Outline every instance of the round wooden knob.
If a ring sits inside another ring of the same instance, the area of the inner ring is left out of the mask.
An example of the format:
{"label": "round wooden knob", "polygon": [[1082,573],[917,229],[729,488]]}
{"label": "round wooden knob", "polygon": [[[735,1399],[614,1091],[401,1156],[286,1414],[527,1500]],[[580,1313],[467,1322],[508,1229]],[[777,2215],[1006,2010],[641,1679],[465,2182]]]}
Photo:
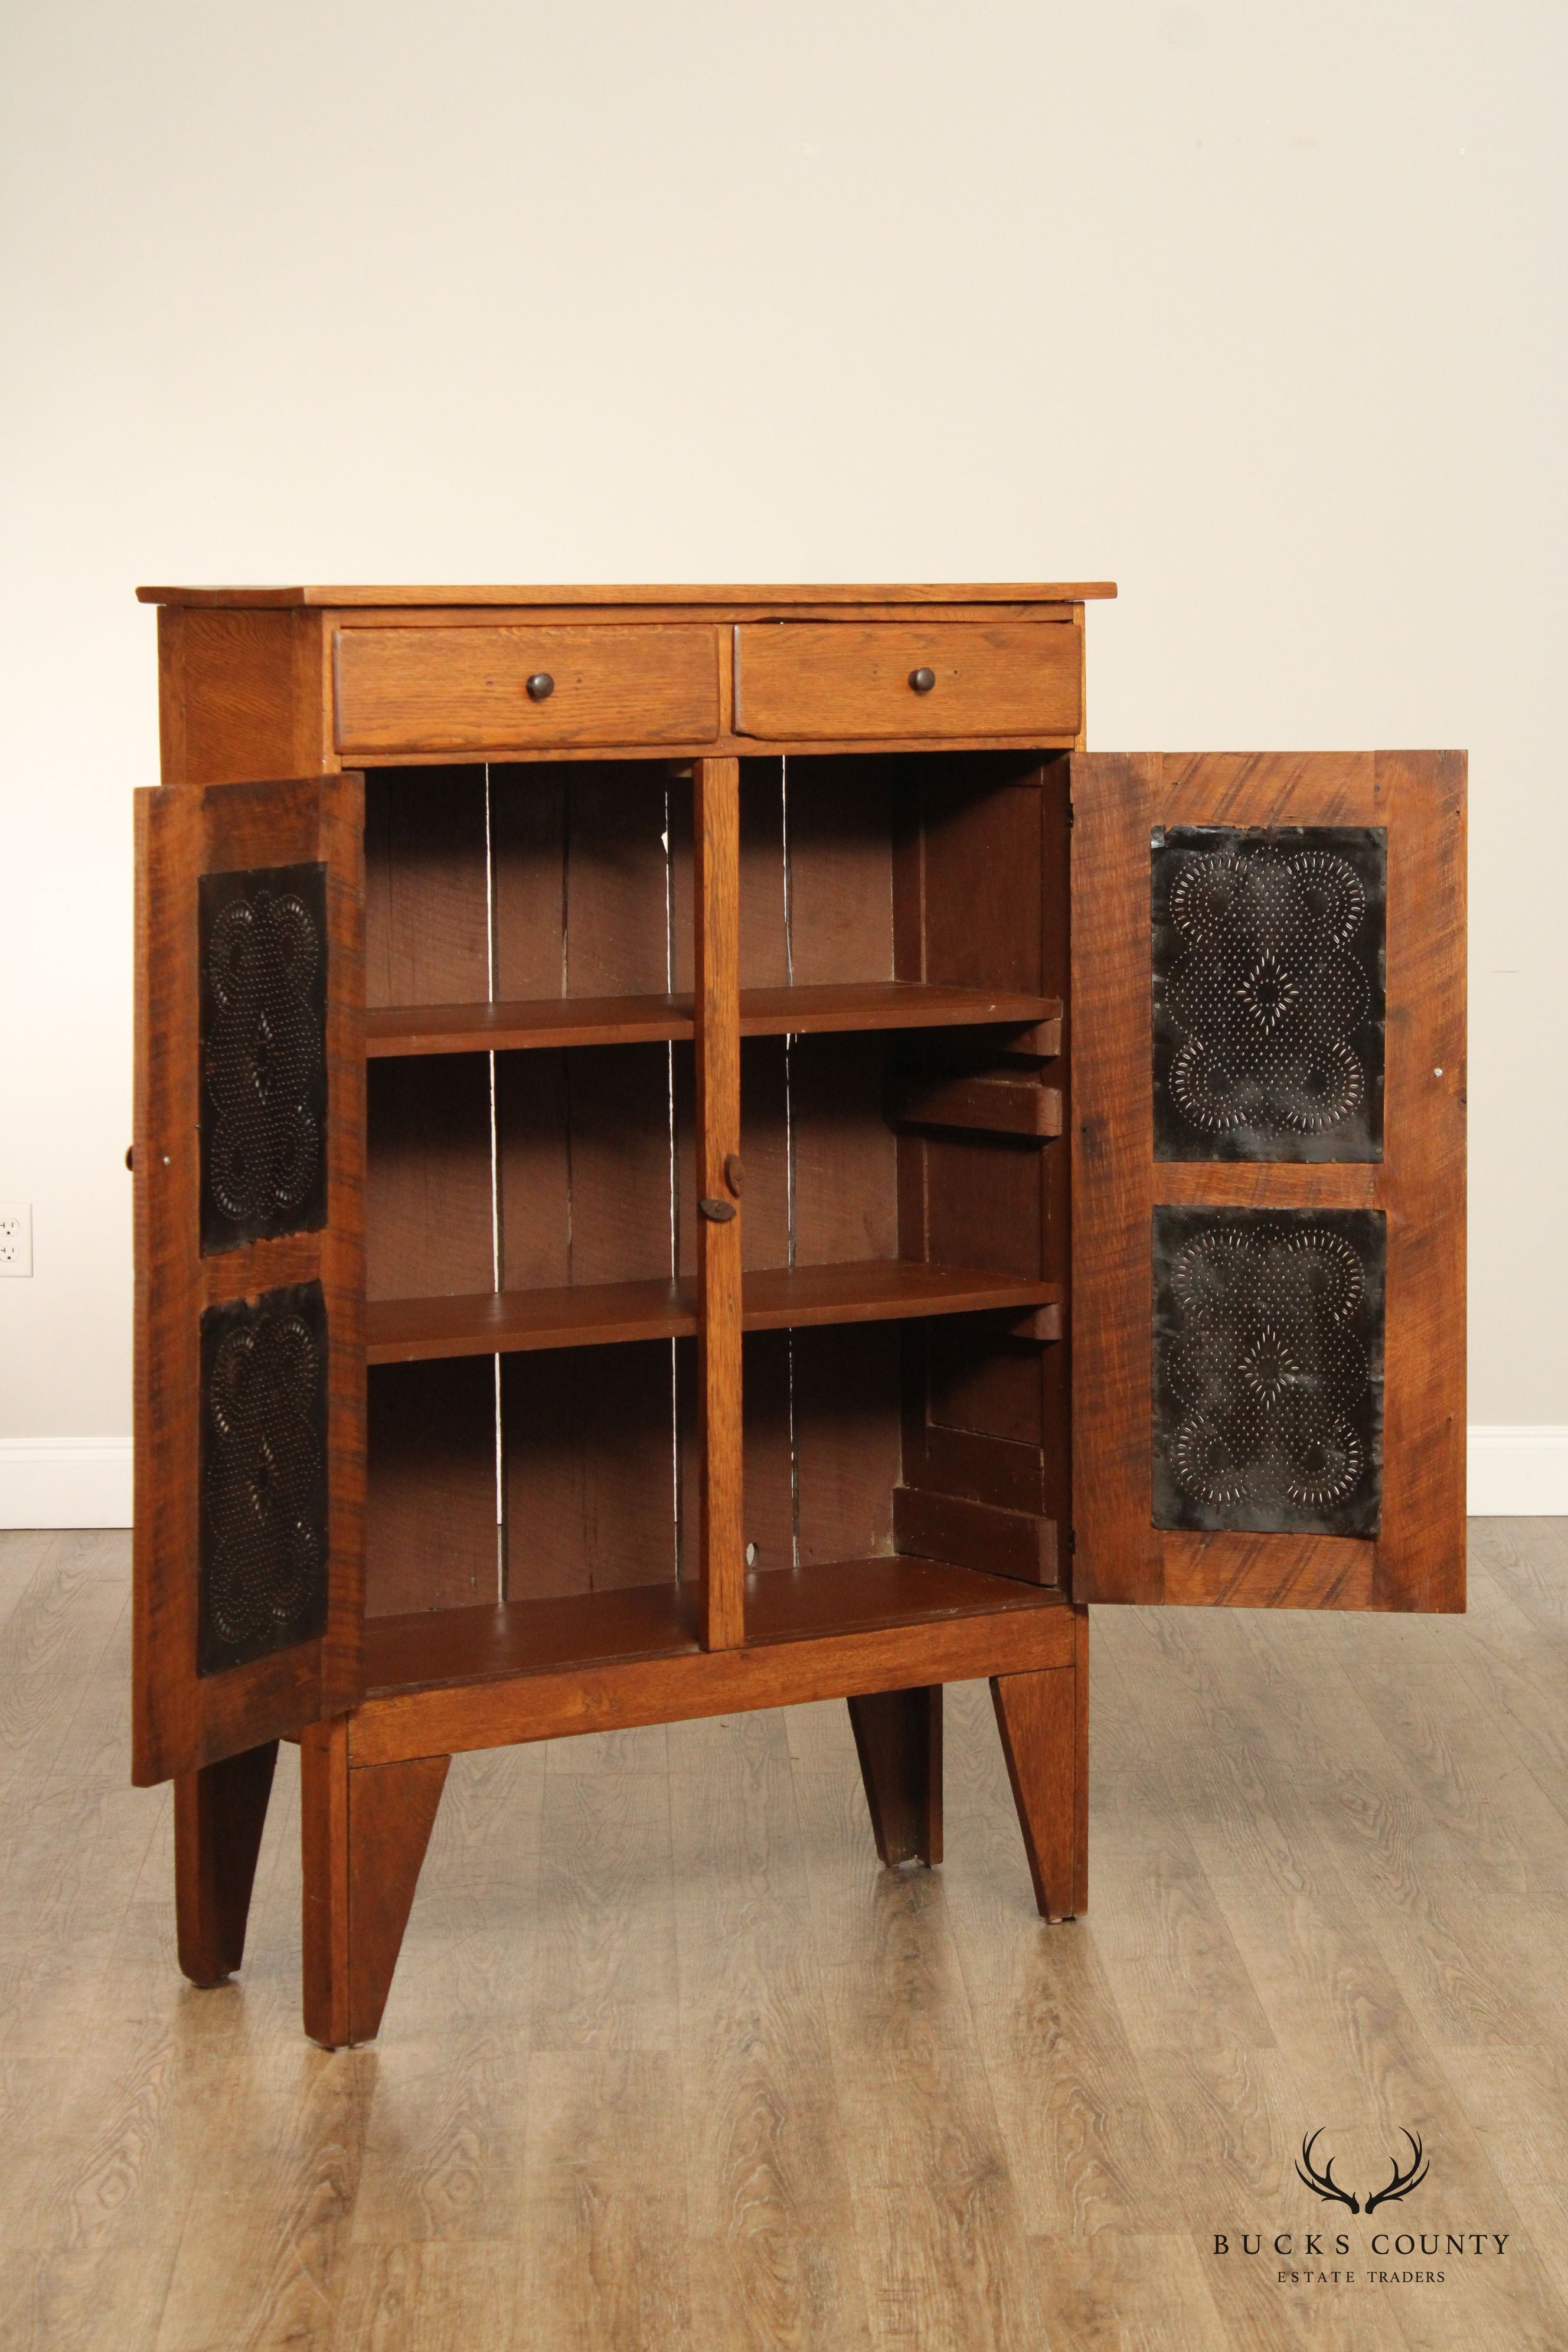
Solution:
{"label": "round wooden knob", "polygon": [[928,667],[921,667],[910,671],[909,677],[909,686],[918,694],[930,693],[936,682],[934,671]]}
{"label": "round wooden knob", "polygon": [[526,682],[526,689],[531,698],[537,702],[544,700],[552,695],[554,689],[554,678],[550,673],[542,672],[530,676]]}

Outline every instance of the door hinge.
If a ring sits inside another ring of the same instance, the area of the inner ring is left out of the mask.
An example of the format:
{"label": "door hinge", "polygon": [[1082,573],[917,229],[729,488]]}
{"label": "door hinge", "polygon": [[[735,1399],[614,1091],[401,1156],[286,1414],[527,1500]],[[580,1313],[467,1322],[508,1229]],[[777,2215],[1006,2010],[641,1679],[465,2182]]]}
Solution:
{"label": "door hinge", "polygon": [[1075,824],[1076,818],[1074,803],[1069,800],[1067,806],[1067,821],[1068,828],[1071,829]]}
{"label": "door hinge", "polygon": [[1070,1527],[1067,1532],[1066,1544],[1067,1550],[1069,1556],[1076,1555],[1076,1530]]}

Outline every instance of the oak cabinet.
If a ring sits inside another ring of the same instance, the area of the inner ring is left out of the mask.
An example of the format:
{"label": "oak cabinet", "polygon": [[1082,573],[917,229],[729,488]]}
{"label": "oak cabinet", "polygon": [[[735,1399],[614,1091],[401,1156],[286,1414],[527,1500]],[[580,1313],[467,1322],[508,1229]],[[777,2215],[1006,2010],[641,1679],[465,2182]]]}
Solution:
{"label": "oak cabinet", "polygon": [[135,1779],[175,1779],[181,1962],[198,1983],[235,1969],[278,1738],[302,1746],[306,2026],[329,2045],[374,2034],[450,1754],[469,1748],[820,1698],[847,1699],[883,1862],[941,1859],[941,1686],[989,1675],[1040,1910],[1059,1919],[1086,1901],[1087,1604],[1122,1601],[1455,1610],[1462,1589],[1463,758],[1457,754],[1121,756],[1081,748],[1083,583],[1030,588],[142,591],[160,611],[164,782],[138,795]]}

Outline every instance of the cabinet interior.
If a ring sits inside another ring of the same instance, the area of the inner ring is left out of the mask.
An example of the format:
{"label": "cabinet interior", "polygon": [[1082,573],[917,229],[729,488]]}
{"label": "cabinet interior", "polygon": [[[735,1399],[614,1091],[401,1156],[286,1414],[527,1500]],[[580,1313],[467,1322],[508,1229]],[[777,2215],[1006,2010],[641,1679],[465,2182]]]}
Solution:
{"label": "cabinet interior", "polygon": [[[366,778],[368,1492],[366,1549],[369,1688],[697,1645],[689,1597],[698,1573],[691,782],[659,761],[574,761],[373,770]],[[1068,1475],[1068,1164],[1064,1024],[1068,948],[1065,762],[1051,753],[996,751],[747,759],[741,765],[740,936],[744,1472],[749,1641],[1060,1598]]]}

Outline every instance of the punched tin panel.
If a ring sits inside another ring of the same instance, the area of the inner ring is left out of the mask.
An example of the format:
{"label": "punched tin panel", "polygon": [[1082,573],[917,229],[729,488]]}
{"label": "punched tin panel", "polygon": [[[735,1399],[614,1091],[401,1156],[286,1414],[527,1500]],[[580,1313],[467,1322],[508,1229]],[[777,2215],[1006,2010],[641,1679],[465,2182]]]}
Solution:
{"label": "punched tin panel", "polygon": [[1152,926],[1155,1158],[1178,1160],[1378,1161],[1383,1158],[1386,835],[1383,827],[1182,827],[1158,828],[1152,836]]}
{"label": "punched tin panel", "polygon": [[1158,1528],[1376,1536],[1380,1523],[1383,1479],[1383,1376],[1386,1225],[1383,1213],[1369,1211],[1263,1211],[1162,1206],[1153,1216],[1153,1521]]}

